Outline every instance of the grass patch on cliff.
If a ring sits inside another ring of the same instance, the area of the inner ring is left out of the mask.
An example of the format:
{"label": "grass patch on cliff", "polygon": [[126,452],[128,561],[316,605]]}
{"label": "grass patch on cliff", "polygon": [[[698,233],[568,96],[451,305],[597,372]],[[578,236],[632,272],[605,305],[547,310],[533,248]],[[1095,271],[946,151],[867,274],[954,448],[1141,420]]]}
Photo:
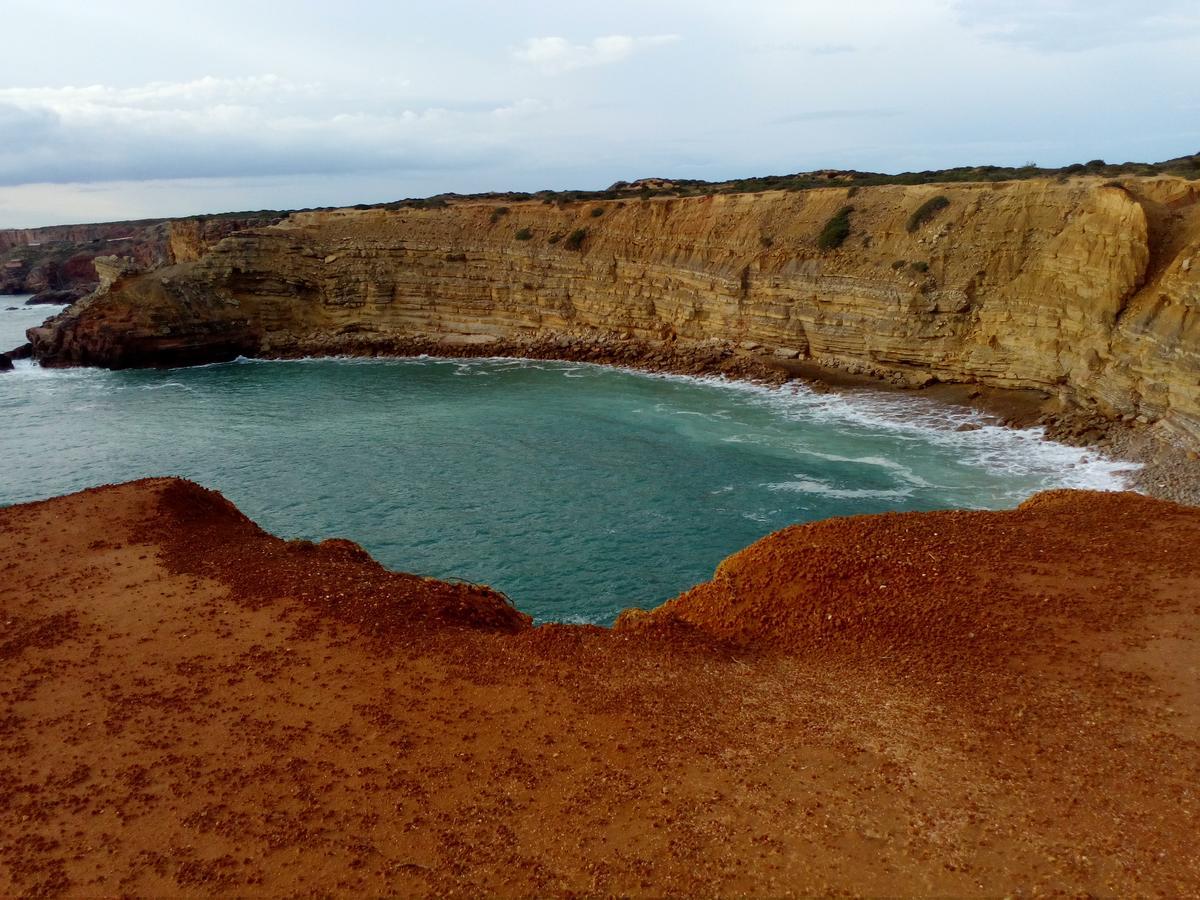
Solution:
{"label": "grass patch on cliff", "polygon": [[579,228],[568,235],[562,243],[565,248],[573,251],[581,249],[588,235],[587,229]]}
{"label": "grass patch on cliff", "polygon": [[950,200],[944,195],[938,195],[926,201],[913,212],[909,218],[906,227],[908,232],[913,233],[936,216],[938,212],[950,205]]}
{"label": "grass patch on cliff", "polygon": [[528,228],[520,228],[515,234],[515,239],[519,241],[529,241],[533,236],[532,231]]}
{"label": "grass patch on cliff", "polygon": [[823,250],[830,250],[839,247],[851,233],[850,216],[855,208],[847,204],[826,222],[817,239],[818,247]]}
{"label": "grass patch on cliff", "polygon": [[598,206],[591,209],[590,214],[593,218],[603,216],[605,211],[603,207]]}

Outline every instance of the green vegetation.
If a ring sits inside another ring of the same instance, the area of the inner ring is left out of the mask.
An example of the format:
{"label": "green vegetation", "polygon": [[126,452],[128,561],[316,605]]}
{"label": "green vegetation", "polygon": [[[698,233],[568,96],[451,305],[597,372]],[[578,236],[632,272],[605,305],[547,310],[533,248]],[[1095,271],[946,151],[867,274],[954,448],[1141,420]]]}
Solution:
{"label": "green vegetation", "polygon": [[492,211],[491,218],[491,222],[494,223],[498,221],[510,212],[509,208],[505,206],[501,206],[496,208]]}
{"label": "green vegetation", "polygon": [[519,241],[527,241],[531,239],[533,235],[531,230],[528,228],[520,228],[515,234],[515,239]]}
{"label": "green vegetation", "polygon": [[416,209],[441,209],[449,206],[448,201],[441,197],[429,197],[431,198],[409,199],[393,203],[385,204],[381,207],[390,210],[397,210],[409,208]]}
{"label": "green vegetation", "polygon": [[774,240],[773,236],[767,235],[763,235],[760,239],[760,243],[763,249],[770,249],[774,244]]}
{"label": "green vegetation", "polygon": [[598,217],[603,216],[605,211],[603,207],[598,206],[591,209],[590,214],[594,218]]}
{"label": "green vegetation", "polygon": [[564,241],[564,247],[570,250],[579,250],[582,246],[587,236],[587,229],[580,228],[572,232]]}
{"label": "green vegetation", "polygon": [[[1108,178],[1167,175],[1200,181],[1200,152],[1153,163],[1139,162],[1109,163],[1101,158],[1059,167],[1044,167],[1031,164],[1014,167],[984,165],[912,172],[882,173],[834,169],[708,182],[700,180],[658,178],[632,182],[620,181],[603,190],[577,191],[491,192],[468,195],[448,193],[425,198],[414,198],[370,205],[360,204],[358,208],[397,210],[408,209],[443,209],[459,201],[512,203],[535,201],[564,207],[574,202],[610,200],[628,200],[742,193],[758,193],[771,190],[801,191],[824,188],[844,189],[848,199],[863,187],[882,185],[916,185],[1015,181],[1039,178],[1063,180],[1083,176]],[[218,217],[245,217],[263,215],[270,211],[223,213]],[[507,212],[507,207],[497,207],[493,214],[497,220]],[[321,211],[332,206],[292,211]],[[280,218],[290,211],[279,211]]]}
{"label": "green vegetation", "polygon": [[892,270],[899,270],[903,268],[907,265],[907,261],[903,260],[895,260],[891,265]]}
{"label": "green vegetation", "polygon": [[910,267],[915,271],[919,273],[926,273],[929,268],[928,262],[922,261],[915,261],[910,263]]}
{"label": "green vegetation", "polygon": [[911,233],[916,231],[934,217],[940,211],[950,205],[949,199],[943,195],[938,195],[926,201],[912,213],[906,225],[907,231]]}
{"label": "green vegetation", "polygon": [[817,239],[818,247],[823,250],[828,250],[838,248],[850,234],[850,215],[855,207],[847,205],[842,208],[826,222]]}

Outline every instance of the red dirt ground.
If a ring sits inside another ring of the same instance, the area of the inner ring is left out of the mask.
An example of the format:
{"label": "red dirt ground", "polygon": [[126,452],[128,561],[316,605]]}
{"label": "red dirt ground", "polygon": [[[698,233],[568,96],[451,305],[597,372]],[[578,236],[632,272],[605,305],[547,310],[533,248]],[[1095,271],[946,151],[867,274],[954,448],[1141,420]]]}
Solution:
{"label": "red dirt ground", "polygon": [[496,592],[387,572],[349,542],[287,543],[264,534],[218,495],[181,480],[158,479],[93,490],[0,512],[0,894],[537,894],[1200,894],[1200,511],[1129,494],[1045,493],[1014,512],[905,514],[842,519],[782,530],[725,561],[714,579],[649,614],[627,614],[617,628],[533,627]]}

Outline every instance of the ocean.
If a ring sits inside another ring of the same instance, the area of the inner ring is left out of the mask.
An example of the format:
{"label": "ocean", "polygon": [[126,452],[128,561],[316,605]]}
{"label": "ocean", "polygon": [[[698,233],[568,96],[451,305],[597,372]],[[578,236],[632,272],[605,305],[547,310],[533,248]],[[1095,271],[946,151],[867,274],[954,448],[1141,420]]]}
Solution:
{"label": "ocean", "polygon": [[[39,499],[104,483],[157,475],[182,475],[221,492],[264,527],[287,538],[349,537],[393,569],[490,584],[539,621],[610,623],[623,607],[655,605],[710,576],[723,557],[786,525],[840,515],[908,510],[1012,507],[1036,491],[1057,487],[1121,489],[1126,465],[1042,439],[1040,429],[1003,429],[973,411],[939,405],[915,395],[860,391],[822,395],[796,385],[777,390],[721,380],[649,375],[577,363],[419,358],[402,360],[325,359],[276,362],[246,360],[187,369],[138,371],[44,370],[25,360],[0,380],[0,505]],[[24,298],[0,297],[0,350],[22,343],[24,330],[58,309],[19,307]],[[965,421],[981,425],[978,430],[956,431]]]}

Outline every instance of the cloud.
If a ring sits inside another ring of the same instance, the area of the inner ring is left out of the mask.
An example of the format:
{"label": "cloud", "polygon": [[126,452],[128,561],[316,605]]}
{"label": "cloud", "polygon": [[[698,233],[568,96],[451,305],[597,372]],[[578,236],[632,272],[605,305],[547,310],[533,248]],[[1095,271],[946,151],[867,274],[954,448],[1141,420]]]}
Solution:
{"label": "cloud", "polygon": [[1157,0],[1153,4],[1141,0],[954,0],[953,9],[960,23],[978,32],[986,39],[1023,46],[1043,52],[1076,52],[1124,44],[1157,42],[1188,37],[1200,33],[1200,6],[1193,0]]}
{"label": "cloud", "polygon": [[0,133],[11,136],[10,140],[29,141],[43,140],[55,130],[59,121],[57,115],[49,109],[37,108],[28,108],[0,101]]}
{"label": "cloud", "polygon": [[551,110],[552,106],[544,101],[534,98],[523,98],[509,104],[493,108],[490,112],[492,116],[499,119],[522,119],[533,116],[538,116]]}
{"label": "cloud", "polygon": [[513,52],[514,59],[536,66],[547,72],[562,72],[587,67],[605,65],[621,62],[629,58],[636,52],[650,47],[666,45],[680,40],[680,36],[672,34],[650,36],[611,35],[597,38],[586,44],[574,44],[562,37],[553,36],[531,38]]}
{"label": "cloud", "polygon": [[184,178],[201,178],[463,167],[504,156],[505,120],[532,120],[547,109],[536,100],[413,108],[398,104],[392,93],[348,98],[320,84],[293,82],[271,75],[242,78],[204,78],[179,82],[156,82],[129,87],[102,85],[0,89],[0,132],[11,138],[0,144],[0,185]]}
{"label": "cloud", "polygon": [[824,44],[812,47],[809,51],[810,55],[819,56],[837,55],[856,52],[857,48],[853,45],[847,44]]}
{"label": "cloud", "polygon": [[773,119],[772,123],[781,124],[800,122],[851,119],[871,119],[893,117],[902,114],[900,110],[890,109],[865,108],[863,109],[832,109],[804,111]]}

